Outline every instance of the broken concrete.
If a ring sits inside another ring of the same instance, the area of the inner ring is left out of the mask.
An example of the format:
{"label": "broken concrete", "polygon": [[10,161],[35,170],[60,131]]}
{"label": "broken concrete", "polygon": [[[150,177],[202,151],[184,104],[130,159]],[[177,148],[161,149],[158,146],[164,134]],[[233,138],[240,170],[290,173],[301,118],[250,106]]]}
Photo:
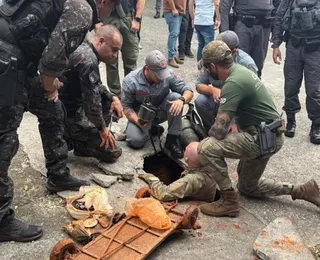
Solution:
{"label": "broken concrete", "polygon": [[[126,142],[117,142],[117,144],[122,150],[122,154],[120,158],[114,163],[109,163],[99,162],[98,167],[103,170],[104,173],[108,175],[115,176],[123,180],[128,181],[133,180],[136,169],[143,168],[143,162],[144,157],[149,156],[154,154],[155,152],[150,142],[147,143],[143,149],[135,150],[127,146]],[[154,138],[156,149],[158,153],[160,150],[159,141]],[[123,120],[118,124],[122,125],[122,129],[125,129],[126,122],[127,121]]]}
{"label": "broken concrete", "polygon": [[309,248],[310,250],[313,254],[316,259],[316,260],[320,260],[320,244],[316,245],[312,247]]}
{"label": "broken concrete", "polygon": [[280,217],[276,219],[265,228],[261,231],[257,239],[253,244],[253,249],[255,253],[260,259],[265,260],[288,260],[286,259],[295,260],[313,260],[315,259],[312,254],[302,240],[296,229],[293,225],[291,221],[288,217]]}
{"label": "broken concrete", "polygon": [[115,176],[110,176],[102,174],[92,174],[92,180],[103,187],[107,188],[114,184],[117,180],[118,178]]}

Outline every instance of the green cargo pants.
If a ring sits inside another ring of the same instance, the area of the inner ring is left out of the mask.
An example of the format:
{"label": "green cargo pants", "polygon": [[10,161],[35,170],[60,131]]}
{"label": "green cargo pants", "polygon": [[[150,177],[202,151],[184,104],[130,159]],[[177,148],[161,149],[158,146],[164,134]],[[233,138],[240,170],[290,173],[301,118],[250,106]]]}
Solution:
{"label": "green cargo pants", "polygon": [[[104,21],[105,24],[109,24],[113,25],[118,28],[121,33],[123,37],[123,43],[121,51],[124,69],[124,76],[125,76],[137,68],[137,62],[139,51],[139,43],[137,34],[131,31],[131,25],[133,17],[133,13],[128,13],[128,15],[121,19],[115,10]],[[107,84],[111,92],[120,97],[121,91],[121,87],[119,74],[118,63],[118,59],[116,59],[106,64],[107,74]]]}
{"label": "green cargo pants", "polygon": [[169,185],[165,185],[159,180],[153,180],[150,185],[151,195],[161,201],[171,201],[185,198],[190,197],[195,200],[211,202],[214,200],[216,193],[216,184],[209,172],[204,166],[200,168],[184,170],[182,174],[181,178],[174,182]]}
{"label": "green cargo pants", "polygon": [[208,137],[201,142],[198,148],[198,152],[201,164],[210,168],[214,179],[222,191],[232,187],[231,181],[228,175],[228,169],[224,158],[240,159],[237,170],[238,176],[238,188],[241,193],[247,196],[256,197],[267,197],[272,196],[287,195],[291,194],[293,185],[286,183],[279,182],[269,179],[265,179],[261,177],[271,156],[279,151],[283,144],[283,139],[282,135],[277,136],[277,150],[272,154],[261,156],[260,148],[256,143],[254,137],[250,134],[246,132],[228,134],[223,140],[218,140],[212,137]]}

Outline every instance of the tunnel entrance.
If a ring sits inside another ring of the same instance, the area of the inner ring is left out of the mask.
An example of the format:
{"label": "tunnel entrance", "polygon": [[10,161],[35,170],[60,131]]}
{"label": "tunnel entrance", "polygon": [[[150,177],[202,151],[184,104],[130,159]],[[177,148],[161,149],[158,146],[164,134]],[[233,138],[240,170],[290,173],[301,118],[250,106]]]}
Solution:
{"label": "tunnel entrance", "polygon": [[161,152],[154,155],[150,156],[144,158],[144,162],[143,169],[145,172],[154,174],[157,177],[165,184],[168,185],[173,182],[180,178],[181,174],[184,170],[181,166],[172,159],[166,155],[162,152]]}

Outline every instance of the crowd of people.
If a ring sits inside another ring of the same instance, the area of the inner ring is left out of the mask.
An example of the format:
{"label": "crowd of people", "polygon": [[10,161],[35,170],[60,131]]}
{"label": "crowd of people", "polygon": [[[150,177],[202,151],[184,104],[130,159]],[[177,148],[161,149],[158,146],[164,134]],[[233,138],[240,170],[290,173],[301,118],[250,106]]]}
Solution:
{"label": "crowd of people", "polygon": [[[316,181],[312,179],[303,184],[292,184],[261,178],[271,157],[283,147],[283,135],[294,137],[296,123],[295,114],[301,109],[298,96],[304,72],[306,82],[308,115],[311,121],[310,142],[320,145],[320,101],[318,64],[320,53],[320,20],[311,15],[320,9],[320,1],[284,0],[280,1],[260,0],[163,0],[163,15],[168,26],[167,57],[157,49],[148,53],[143,68],[136,68],[139,51],[139,33],[146,0],[70,0],[42,1],[8,0],[0,8],[0,78],[2,82],[0,89],[0,242],[9,241],[27,242],[40,238],[42,234],[42,227],[25,224],[16,219],[10,206],[13,198],[13,183],[8,174],[9,166],[19,147],[17,131],[25,111],[29,111],[38,117],[40,133],[46,162],[47,174],[46,188],[51,192],[67,190],[76,190],[89,183],[71,176],[67,163],[69,150],[77,156],[91,157],[110,163],[117,161],[122,152],[108,125],[126,116],[128,122],[125,131],[127,144],[134,149],[141,149],[152,136],[167,133],[164,147],[175,158],[183,158],[188,167],[182,174],[180,179],[167,186],[150,173],[141,172],[138,176],[149,184],[151,195],[160,200],[167,201],[189,197],[205,201],[200,207],[201,213],[216,217],[237,217],[240,212],[238,193],[234,187],[229,176],[226,158],[239,159],[237,189],[241,195],[262,198],[271,196],[290,195],[293,200],[302,199],[320,207],[320,192]],[[194,99],[194,90],[168,66],[175,68],[184,63],[185,57],[194,58],[190,48],[194,28],[198,36],[198,49],[195,61],[199,69],[195,85],[198,96],[195,100],[195,105],[201,120],[198,126],[203,127],[207,137],[197,142],[188,142],[185,151],[181,144],[183,107]],[[272,97],[260,79],[270,37],[273,44],[273,59],[276,64],[281,59],[280,44],[286,41],[285,82],[285,99],[286,125],[277,110]],[[99,67],[100,62],[106,63],[108,89],[102,84]],[[121,50],[124,69],[124,81],[120,82],[118,63],[118,54]],[[156,0],[156,18],[160,18],[161,1]],[[94,34],[90,39],[86,38],[87,33],[94,30]],[[159,124],[168,121],[168,130]],[[300,10],[305,14],[298,17],[296,13]],[[217,28],[221,32],[215,37]]]}

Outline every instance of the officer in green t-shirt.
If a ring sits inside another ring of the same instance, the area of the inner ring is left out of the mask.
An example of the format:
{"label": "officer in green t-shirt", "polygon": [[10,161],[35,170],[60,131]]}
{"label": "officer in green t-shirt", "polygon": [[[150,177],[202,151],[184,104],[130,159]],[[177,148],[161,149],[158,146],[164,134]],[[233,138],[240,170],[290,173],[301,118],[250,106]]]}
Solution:
{"label": "officer in green t-shirt", "polygon": [[[200,142],[197,149],[200,163],[210,168],[212,176],[220,188],[221,197],[218,201],[202,205],[200,209],[205,214],[215,216],[238,216],[240,209],[237,194],[232,187],[232,183],[229,177],[225,158],[241,159],[237,169],[238,175],[238,189],[242,195],[254,197],[263,197],[285,195],[291,195],[293,199],[303,199],[320,207],[320,192],[317,184],[313,179],[302,185],[294,185],[261,178],[267,164],[271,156],[280,150],[283,144],[283,138],[280,131],[275,131],[276,144],[273,153],[262,154],[260,146],[256,140],[259,125],[263,122],[270,124],[280,119],[274,103],[266,88],[260,80],[253,72],[242,66],[234,63],[231,51],[223,41],[212,41],[203,50],[203,58],[204,66],[210,73],[213,78],[222,80],[224,84],[222,88],[218,113],[215,121],[209,132],[209,137]],[[240,131],[229,133],[230,122],[235,117]]]}

